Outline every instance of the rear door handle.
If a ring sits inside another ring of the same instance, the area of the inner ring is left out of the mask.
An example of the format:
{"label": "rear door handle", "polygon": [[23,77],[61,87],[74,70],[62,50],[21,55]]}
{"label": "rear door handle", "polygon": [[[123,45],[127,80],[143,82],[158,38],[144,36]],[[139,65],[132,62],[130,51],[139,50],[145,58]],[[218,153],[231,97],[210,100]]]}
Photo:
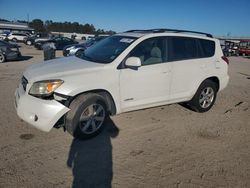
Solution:
{"label": "rear door handle", "polygon": [[170,74],[171,72],[171,70],[166,70],[168,71],[164,71],[161,73],[166,74]]}
{"label": "rear door handle", "polygon": [[206,64],[202,64],[201,63],[200,68],[206,68]]}

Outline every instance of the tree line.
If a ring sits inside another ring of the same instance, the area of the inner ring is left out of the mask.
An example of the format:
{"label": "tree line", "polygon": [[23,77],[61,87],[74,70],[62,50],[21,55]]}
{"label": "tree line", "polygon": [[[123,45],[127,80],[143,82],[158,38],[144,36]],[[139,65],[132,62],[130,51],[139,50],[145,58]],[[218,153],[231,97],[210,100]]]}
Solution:
{"label": "tree line", "polygon": [[[106,31],[102,29],[96,29],[93,24],[87,24],[89,23],[84,24],[80,24],[77,22],[54,22],[51,20],[47,20],[44,22],[40,19],[33,19],[32,21],[28,23],[27,21],[21,20],[17,20],[16,22],[29,24],[27,25],[35,30],[35,32],[58,32],[75,33],[94,34],[114,34],[115,32],[111,30],[107,31]],[[1,19],[0,20],[1,21],[10,22],[9,20]]]}

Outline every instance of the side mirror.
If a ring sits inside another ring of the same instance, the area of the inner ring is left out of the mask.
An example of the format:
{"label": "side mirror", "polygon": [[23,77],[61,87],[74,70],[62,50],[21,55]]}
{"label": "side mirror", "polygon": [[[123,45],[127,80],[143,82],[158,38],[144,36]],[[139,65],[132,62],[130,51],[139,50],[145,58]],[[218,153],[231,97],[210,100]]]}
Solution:
{"label": "side mirror", "polygon": [[136,57],[130,57],[126,60],[125,65],[128,67],[137,68],[141,66],[141,62],[140,58]]}

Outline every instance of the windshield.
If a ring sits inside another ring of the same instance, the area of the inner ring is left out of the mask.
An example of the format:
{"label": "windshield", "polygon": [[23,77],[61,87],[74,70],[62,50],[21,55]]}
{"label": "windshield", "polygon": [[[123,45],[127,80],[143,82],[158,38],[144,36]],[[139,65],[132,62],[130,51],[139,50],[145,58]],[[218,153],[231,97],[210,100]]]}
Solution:
{"label": "windshield", "polygon": [[119,36],[112,36],[110,37],[109,37],[100,41],[94,45],[86,49],[80,58],[84,59],[85,60],[91,61],[99,63],[103,63],[106,64],[111,62],[125,50],[136,38],[135,37]]}

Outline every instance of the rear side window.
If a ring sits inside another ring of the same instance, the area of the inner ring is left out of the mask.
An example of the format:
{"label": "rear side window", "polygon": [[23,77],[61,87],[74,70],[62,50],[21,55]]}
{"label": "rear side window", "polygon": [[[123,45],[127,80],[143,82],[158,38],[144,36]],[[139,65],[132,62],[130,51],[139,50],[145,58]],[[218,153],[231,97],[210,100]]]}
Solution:
{"label": "rear side window", "polygon": [[198,58],[198,50],[196,40],[197,39],[185,37],[171,37],[169,41],[170,43],[170,50],[169,59],[170,61],[185,60],[189,59]]}
{"label": "rear side window", "polygon": [[199,54],[200,58],[203,58],[210,57],[214,56],[215,52],[215,42],[213,41],[201,39],[198,39],[200,44],[200,48],[201,52]]}

